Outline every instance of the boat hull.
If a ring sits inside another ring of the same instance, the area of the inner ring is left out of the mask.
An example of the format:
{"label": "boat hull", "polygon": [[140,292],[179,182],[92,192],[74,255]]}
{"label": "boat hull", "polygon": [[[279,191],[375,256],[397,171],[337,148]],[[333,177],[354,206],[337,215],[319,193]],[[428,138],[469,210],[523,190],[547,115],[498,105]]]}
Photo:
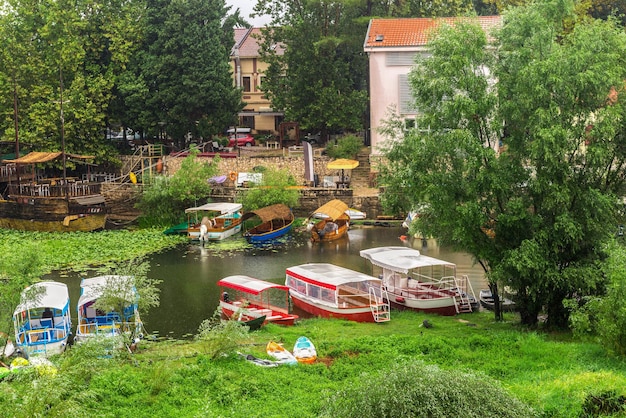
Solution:
{"label": "boat hull", "polygon": [[372,312],[369,306],[348,308],[342,308],[324,305],[315,302],[304,298],[294,292],[291,292],[292,304],[299,309],[315,316],[327,318],[335,318],[348,320],[358,322],[375,322]]}
{"label": "boat hull", "polygon": [[103,205],[83,205],[75,204],[63,198],[49,198],[19,197],[14,200],[0,200],[0,228],[28,231],[57,232],[88,232],[105,228],[107,215]]}
{"label": "boat hull", "polygon": [[399,294],[388,291],[389,301],[392,307],[398,309],[407,309],[427,313],[432,313],[445,316],[452,316],[458,314],[454,297],[444,297],[430,298],[426,297],[420,298],[411,298],[404,295],[406,294]]}
{"label": "boat hull", "polygon": [[[204,240],[211,241],[219,241],[225,239],[238,233],[241,231],[241,223],[238,223],[228,228],[222,229],[208,229],[205,235]],[[200,228],[189,228],[187,231],[188,238],[191,240],[200,240]]]}
{"label": "boat hull", "polygon": [[270,241],[281,237],[288,233],[291,230],[293,222],[289,223],[289,224],[277,229],[268,232],[260,233],[256,233],[252,230],[248,231],[244,235],[248,243],[261,243]]}
{"label": "boat hull", "polygon": [[347,236],[347,232],[349,228],[349,222],[347,221],[338,220],[334,221],[338,226],[337,230],[323,234],[319,234],[324,228],[328,221],[327,219],[319,222],[314,226],[311,232],[311,240],[314,242],[329,242],[337,240]]}
{"label": "boat hull", "polygon": [[[279,325],[289,326],[294,325],[295,321],[298,317],[295,315],[286,314],[286,315],[273,311],[270,309],[255,309],[251,310],[244,308],[241,309],[242,319],[245,323],[245,321],[263,316],[265,317],[264,323],[271,323]],[[234,317],[240,309],[237,305],[228,302],[220,301],[220,305],[222,316],[229,319]]]}

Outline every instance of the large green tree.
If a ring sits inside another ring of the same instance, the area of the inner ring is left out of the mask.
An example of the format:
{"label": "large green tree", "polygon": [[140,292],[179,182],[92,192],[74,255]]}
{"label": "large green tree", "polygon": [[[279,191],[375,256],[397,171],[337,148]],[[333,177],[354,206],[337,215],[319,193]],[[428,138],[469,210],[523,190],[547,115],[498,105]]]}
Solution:
{"label": "large green tree", "polygon": [[134,58],[131,66],[119,86],[121,101],[120,108],[125,114],[124,125],[156,135],[164,131],[182,147],[186,145],[186,134],[207,137],[222,131],[236,120],[236,114],[243,107],[240,92],[234,87],[229,65],[229,53],[234,41],[233,29],[221,25],[228,15],[224,0],[149,0],[147,10],[146,35],[142,49]]}
{"label": "large green tree", "polygon": [[[626,77],[626,36],[613,21],[581,21],[571,27],[572,3],[566,0],[547,0],[510,10],[506,15],[495,49],[487,48],[484,34],[466,25],[443,29],[431,45],[432,57],[419,61],[410,77],[420,111],[418,126],[431,128],[428,132],[413,131],[390,148],[383,178],[388,187],[384,195],[389,204],[427,204],[419,229],[472,254],[484,268],[492,286],[498,283],[515,289],[523,324],[535,325],[539,314],[545,308],[549,325],[562,326],[567,325],[567,314],[562,301],[571,296],[593,294],[603,288],[603,244],[615,229],[618,197],[623,185],[626,163],[623,81]],[[503,147],[497,152],[500,139]]]}
{"label": "large green tree", "polygon": [[[0,17],[0,30],[2,34],[0,45],[0,109],[4,140],[15,140],[16,113],[20,144],[39,150],[60,150],[62,127],[65,134],[66,149],[71,152],[96,155],[99,161],[110,160],[111,150],[102,139],[106,116],[116,78],[127,62],[136,42],[132,27],[135,23],[138,2],[132,3],[113,1],[95,4],[87,1],[69,2],[63,0],[54,2],[14,1]],[[61,120],[61,99],[63,107],[63,124]],[[17,113],[14,106],[17,102]]]}

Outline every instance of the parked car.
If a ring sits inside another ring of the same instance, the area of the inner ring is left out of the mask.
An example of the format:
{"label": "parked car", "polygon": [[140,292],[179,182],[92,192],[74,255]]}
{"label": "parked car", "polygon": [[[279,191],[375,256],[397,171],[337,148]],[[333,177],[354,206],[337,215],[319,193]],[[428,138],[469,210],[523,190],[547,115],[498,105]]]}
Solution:
{"label": "parked car", "polygon": [[255,140],[253,136],[249,133],[238,133],[235,135],[231,135],[229,138],[229,147],[234,147],[236,143],[238,147],[250,147],[256,145]]}

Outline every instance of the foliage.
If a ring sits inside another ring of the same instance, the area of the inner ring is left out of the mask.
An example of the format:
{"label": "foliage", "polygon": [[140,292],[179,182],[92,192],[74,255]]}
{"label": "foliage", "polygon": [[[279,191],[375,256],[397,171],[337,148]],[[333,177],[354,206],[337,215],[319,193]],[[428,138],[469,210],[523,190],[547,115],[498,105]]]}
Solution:
{"label": "foliage", "polygon": [[394,365],[388,370],[372,373],[365,372],[360,376],[357,384],[348,387],[336,393],[326,400],[321,416],[334,417],[373,417],[447,417],[453,415],[468,417],[496,416],[501,417],[531,417],[536,416],[532,410],[509,394],[488,377],[455,370],[443,370],[436,366],[413,360],[406,360]]}
{"label": "foliage", "polygon": [[626,355],[626,272],[624,272],[624,266],[626,262],[626,250],[622,245],[613,244],[609,252],[610,256],[605,262],[605,269],[608,281],[606,295],[602,296],[593,296],[569,300],[567,306],[573,309],[570,319],[570,324],[573,331],[580,336],[590,335],[597,339],[599,343],[609,351],[622,356]]}
{"label": "foliage", "polygon": [[218,159],[213,159],[209,164],[197,158],[198,149],[192,148],[189,156],[184,159],[179,170],[172,176],[156,176],[144,191],[137,206],[142,210],[143,214],[140,221],[141,225],[160,226],[168,226],[180,223],[184,217],[185,209],[197,205],[199,201],[208,197],[211,191],[211,187],[207,180],[217,173]]}
{"label": "foliage", "polygon": [[[57,151],[61,149],[61,99],[63,103],[63,127],[67,152],[95,156],[97,162],[106,162],[114,159],[111,145],[105,141],[103,133],[116,79],[137,47],[139,26],[135,20],[140,14],[143,2],[106,2],[94,9],[91,1],[63,1],[41,4],[24,1],[11,2],[11,7],[6,7],[0,18],[1,43],[0,48],[0,121],[3,140],[14,140],[19,136],[22,148],[26,146],[42,151]],[[18,135],[15,130],[14,98],[17,104]]]}
{"label": "foliage", "polygon": [[594,295],[603,290],[603,245],[613,232],[617,214],[617,197],[623,188],[626,154],[622,146],[625,108],[620,99],[609,99],[612,88],[621,90],[625,76],[626,36],[614,22],[581,21],[570,30],[564,31],[565,22],[570,22],[571,2],[554,0],[509,10],[495,48],[486,48],[486,38],[476,26],[464,25],[442,29],[430,45],[432,57],[421,59],[410,77],[420,114],[416,126],[430,129],[410,131],[403,140],[397,139],[386,153],[388,163],[380,177],[389,202],[408,204],[407,210],[427,204],[417,226],[422,232],[472,254],[485,270],[492,286],[507,285],[513,289],[523,324],[536,325],[539,313],[545,306],[549,326],[567,326],[567,313],[562,301],[575,295]]}
{"label": "foliage", "polygon": [[262,180],[261,184],[246,191],[242,198],[242,203],[247,211],[253,210],[280,203],[290,207],[294,207],[298,204],[299,194],[298,190],[292,187],[296,185],[296,181],[289,173],[286,169],[281,170],[268,168],[262,172]]}
{"label": "foliage", "polygon": [[326,152],[329,157],[338,159],[339,158],[355,159],[358,153],[363,146],[363,142],[361,138],[357,136],[353,135],[347,135],[338,139],[336,144],[334,144],[329,142],[326,147]]}
{"label": "foliage", "polygon": [[219,306],[212,318],[204,320],[199,327],[197,338],[201,343],[202,351],[212,359],[215,359],[221,356],[231,354],[235,352],[243,342],[249,338],[248,332],[248,328],[240,322],[235,320],[220,320],[221,312]]}
{"label": "foliage", "polygon": [[[197,0],[182,2],[166,0],[149,1],[146,11],[146,37],[141,49],[133,58],[125,75],[124,84],[121,89],[120,114],[128,111],[130,116],[127,121],[132,128],[164,135],[163,131],[176,142],[181,149],[186,147],[186,136],[209,138],[234,122],[236,113],[242,109],[241,92],[233,85],[229,64],[229,54],[234,42],[232,27],[223,27],[222,22],[226,17],[227,11],[224,0]],[[235,22],[229,19],[231,26]]]}

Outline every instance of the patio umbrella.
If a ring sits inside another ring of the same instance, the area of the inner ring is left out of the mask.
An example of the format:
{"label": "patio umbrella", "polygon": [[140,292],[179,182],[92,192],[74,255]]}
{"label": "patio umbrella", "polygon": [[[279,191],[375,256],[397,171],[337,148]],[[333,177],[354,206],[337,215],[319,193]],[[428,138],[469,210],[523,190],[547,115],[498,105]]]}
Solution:
{"label": "patio umbrella", "polygon": [[344,169],[351,169],[356,168],[359,164],[358,160],[344,159],[338,159],[328,163],[327,166],[328,169],[340,169],[342,174],[341,173],[342,182],[344,179]]}

